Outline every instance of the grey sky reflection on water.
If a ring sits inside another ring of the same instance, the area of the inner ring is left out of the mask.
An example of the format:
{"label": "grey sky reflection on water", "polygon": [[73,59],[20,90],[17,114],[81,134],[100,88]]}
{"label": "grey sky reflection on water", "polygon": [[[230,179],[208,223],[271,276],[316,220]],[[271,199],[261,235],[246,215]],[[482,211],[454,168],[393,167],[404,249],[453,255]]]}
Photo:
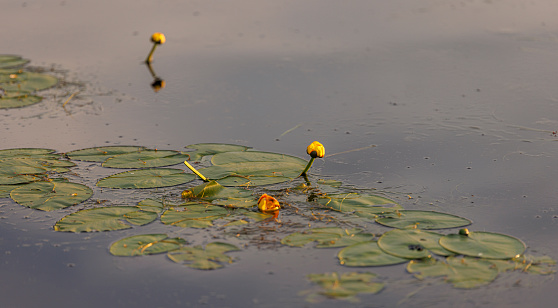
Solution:
{"label": "grey sky reflection on water", "polygon": [[[351,184],[413,195],[403,207],[437,209],[473,219],[473,229],[506,233],[521,238],[535,251],[557,257],[554,183],[558,141],[549,134],[557,129],[555,81],[558,63],[556,1],[469,1],[447,3],[443,1],[368,1],[352,2],[296,1],[270,2],[70,1],[3,2],[2,21],[13,26],[0,29],[4,53],[15,53],[31,59],[33,65],[55,65],[69,71],[70,77],[85,82],[93,104],[80,107],[80,99],[69,103],[73,113],[69,116],[52,100],[30,108],[0,111],[2,147],[47,147],[62,151],[109,144],[133,144],[178,150],[189,144],[200,142],[232,142],[303,157],[307,143],[320,139],[329,155],[374,144],[375,148],[331,157],[316,164],[324,175],[336,176]],[[9,270],[12,288],[3,289],[3,297],[48,285],[40,294],[44,303],[61,302],[66,296],[71,304],[87,298],[93,307],[114,302],[118,305],[158,303],[168,306],[179,303],[218,305],[223,302],[255,306],[304,305],[296,293],[309,286],[301,272],[325,270],[352,271],[337,265],[334,251],[281,249],[277,252],[252,249],[239,255],[238,263],[220,272],[192,272],[161,258],[118,259],[107,254],[106,247],[122,233],[95,234],[92,241],[87,235],[52,234],[48,217],[38,223],[8,216],[18,231],[10,231],[10,224],[2,224],[2,242],[11,253],[1,268]],[[444,286],[442,292],[426,288],[405,305],[445,307],[457,297],[463,306],[544,305],[551,302],[556,283],[535,281],[532,285],[510,290],[509,285],[526,277],[498,280],[489,290],[460,291]],[[164,32],[169,41],[156,50],[153,67],[168,85],[157,94],[150,88],[152,77],[142,63],[149,50],[149,37],[154,30]],[[378,296],[365,296],[363,303],[393,304],[422,285],[413,283],[404,286],[392,284]],[[38,249],[35,238],[51,238],[51,243],[82,239],[92,245],[82,252],[78,243]],[[402,266],[370,270],[391,277],[409,279]],[[170,290],[171,295],[160,300],[154,297]],[[3,205],[2,210],[18,209],[16,205]],[[70,257],[57,258],[69,247]],[[65,278],[62,287],[57,287],[56,278]],[[104,284],[103,297],[95,290]],[[67,290],[81,284],[74,293]],[[17,237],[22,228],[25,236]]]}

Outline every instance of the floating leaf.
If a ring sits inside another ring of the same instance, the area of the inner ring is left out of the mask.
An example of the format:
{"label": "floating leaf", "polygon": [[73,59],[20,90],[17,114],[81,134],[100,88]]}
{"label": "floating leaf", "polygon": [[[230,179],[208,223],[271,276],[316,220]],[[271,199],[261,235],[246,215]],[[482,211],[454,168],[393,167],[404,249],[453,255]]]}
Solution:
{"label": "floating leaf", "polygon": [[23,59],[22,57],[14,55],[0,55],[0,68],[4,69],[5,68],[11,68],[15,67],[22,66],[31,61],[27,59]]}
{"label": "floating leaf", "polygon": [[212,198],[225,188],[221,185],[215,181],[210,181],[197,186],[196,186],[182,192],[182,198],[186,199],[187,198]]}
{"label": "floating leaf", "polygon": [[398,257],[412,259],[417,259],[429,257],[433,253],[444,256],[452,255],[453,253],[443,248],[438,242],[443,235],[436,233],[414,229],[398,229],[385,232],[378,241],[378,246],[385,252]]}
{"label": "floating leaf", "polygon": [[8,149],[0,150],[0,159],[9,158],[14,158],[18,157],[21,158],[22,156],[29,157],[37,157],[35,156],[52,158],[57,157],[53,154],[55,151],[51,149],[37,148],[17,148],[15,149]]}
{"label": "floating leaf", "polygon": [[344,229],[336,227],[329,227],[327,228],[318,228],[310,229],[303,233],[294,233],[289,235],[282,239],[281,244],[297,247],[301,247],[307,244],[315,241],[318,242],[316,248],[343,247],[365,241],[369,241],[374,238],[374,234],[362,233],[360,229]]}
{"label": "floating leaf", "polygon": [[238,152],[245,151],[249,149],[249,147],[237,145],[230,144],[208,143],[202,143],[198,144],[195,144],[184,147],[190,149],[196,149],[192,152],[186,152],[185,154],[189,155],[191,161],[199,161],[203,156],[214,155],[219,153],[232,152]]}
{"label": "floating leaf", "polygon": [[88,209],[82,210],[64,217],[54,225],[55,231],[70,232],[85,232],[118,230],[132,228],[129,224],[124,223],[124,221],[139,226],[147,224],[153,221],[158,217],[157,213],[151,212],[141,211],[139,207],[120,206],[118,207],[107,207]]}
{"label": "floating leaf", "polygon": [[227,186],[254,186],[274,184],[291,180],[299,176],[307,162],[299,158],[282,154],[263,152],[249,151],[247,152],[229,152],[217,154],[213,156],[211,161],[213,166],[199,170],[205,176],[215,180],[226,178],[226,180],[219,180],[219,184]]}
{"label": "floating leaf", "polygon": [[[0,185],[0,198],[9,198],[12,190],[20,187],[26,184],[15,184],[13,185]],[[1,181],[1,177],[0,179]]]}
{"label": "floating leaf", "polygon": [[219,206],[196,203],[197,202],[189,202],[181,206],[165,211],[161,217],[161,222],[167,225],[182,227],[204,228],[212,226],[214,220],[228,216],[229,214],[228,210]]}
{"label": "floating leaf", "polygon": [[195,175],[187,173],[180,169],[160,168],[152,168],[150,169],[144,169],[134,170],[118,173],[102,179],[97,182],[97,187],[118,188],[123,188],[127,189],[134,188],[155,188],[175,186],[189,182],[196,179]]}
{"label": "floating leaf", "polygon": [[345,193],[341,194],[332,194],[322,197],[317,200],[319,204],[333,210],[343,212],[352,212],[362,217],[371,218],[375,218],[380,214],[392,212],[401,208],[397,203],[392,200],[380,196],[354,193]]}
{"label": "floating leaf", "polygon": [[[17,108],[28,106],[41,102],[43,98],[41,96],[25,94],[26,95],[4,96],[0,96],[0,109],[4,109]],[[1,89],[1,84],[0,87]]]}
{"label": "floating leaf", "polygon": [[471,224],[471,221],[465,218],[449,214],[431,211],[405,210],[401,210],[396,213],[381,215],[384,216],[375,220],[377,222],[383,225],[400,229],[409,227],[428,230],[437,229],[454,228],[466,226]]}
{"label": "floating leaf", "polygon": [[398,264],[403,263],[408,261],[408,259],[397,257],[387,253],[380,249],[375,241],[368,242],[363,242],[351,245],[341,250],[337,255],[341,265],[352,267],[371,266],[381,266]]}
{"label": "floating leaf", "polygon": [[499,272],[514,271],[520,271],[529,273],[533,274],[544,275],[555,273],[556,261],[548,256],[539,257],[522,255],[522,256],[508,260],[504,260],[490,259],[489,261],[494,264],[497,268]]}
{"label": "floating leaf", "polygon": [[470,232],[468,235],[452,234],[447,235],[441,238],[439,242],[445,249],[452,251],[456,253],[474,257],[480,257],[490,259],[509,259],[520,256],[525,251],[526,247],[524,243],[518,239],[507,235],[487,232]]}
{"label": "floating leaf", "polygon": [[306,277],[311,281],[319,285],[321,289],[318,293],[329,298],[342,299],[346,299],[362,293],[369,294],[375,294],[379,292],[384,288],[384,284],[372,281],[377,275],[369,272],[361,273],[353,272],[340,274],[333,272],[335,273],[315,274],[310,274]]}
{"label": "floating leaf", "polygon": [[465,257],[452,257],[446,258],[445,262],[436,260],[431,258],[422,260],[412,260],[407,266],[408,273],[414,273],[416,278],[421,279],[428,277],[436,277],[443,276],[445,281],[451,283],[454,287],[470,289],[485,285],[493,281],[498,276],[498,271],[494,265],[487,260]]}
{"label": "floating leaf", "polygon": [[184,155],[177,151],[159,150],[151,150],[146,149],[136,152],[126,153],[113,156],[104,161],[102,165],[103,167],[114,168],[148,168],[161,167],[180,164],[189,158],[187,155]]}
{"label": "floating leaf", "polygon": [[152,199],[147,199],[143,200],[138,203],[138,207],[143,211],[151,212],[156,213],[161,213],[163,210],[165,206],[162,202]]}
{"label": "floating leaf", "polygon": [[138,152],[146,148],[143,147],[131,146],[106,146],[104,147],[97,147],[78,150],[67,152],[66,156],[73,160],[93,162],[103,162],[109,158],[118,155],[129,153]]}
{"label": "floating leaf", "polygon": [[58,83],[58,79],[53,76],[45,74],[32,72],[22,72],[11,77],[9,82],[4,82],[0,83],[0,87],[5,91],[11,95],[16,93],[21,94],[28,94],[33,92],[42,90],[50,88],[54,86]]}
{"label": "floating leaf", "polygon": [[196,246],[192,247],[184,246],[177,250],[168,253],[168,257],[173,261],[177,263],[185,263],[184,265],[193,268],[204,270],[210,270],[222,268],[224,263],[232,263],[233,259],[225,254],[226,252],[239,251],[239,248],[231,244],[217,242],[213,242],[206,245],[205,249],[200,246]]}
{"label": "floating leaf", "polygon": [[181,238],[170,238],[165,234],[146,234],[144,235],[138,235],[125,238],[113,243],[110,247],[110,254],[117,256],[129,256],[146,255],[164,253],[181,248],[179,247],[187,242]]}
{"label": "floating leaf", "polygon": [[51,182],[42,181],[28,184],[11,191],[10,195],[13,200],[19,204],[30,208],[47,211],[57,210],[80,203],[88,199],[93,193],[91,189],[84,185],[78,184],[77,183]]}
{"label": "floating leaf", "polygon": [[196,198],[212,202],[214,204],[234,208],[244,208],[251,207],[257,204],[256,200],[254,199],[251,191],[240,188],[236,188],[224,187],[215,181],[211,181],[191,188],[182,192],[182,198]]}

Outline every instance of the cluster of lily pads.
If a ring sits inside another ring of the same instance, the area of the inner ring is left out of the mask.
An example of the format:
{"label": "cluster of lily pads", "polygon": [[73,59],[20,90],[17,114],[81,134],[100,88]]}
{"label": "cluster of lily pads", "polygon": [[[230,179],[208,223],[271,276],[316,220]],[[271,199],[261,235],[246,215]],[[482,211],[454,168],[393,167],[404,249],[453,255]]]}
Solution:
{"label": "cluster of lily pads", "polygon": [[[12,149],[0,151],[0,197],[9,197],[21,205],[44,211],[58,210],[86,201],[94,193],[86,185],[66,181],[63,175],[78,161],[95,163],[107,168],[128,169],[97,180],[96,186],[103,189],[151,189],[168,187],[171,193],[179,186],[182,201],[169,202],[172,198],[147,198],[133,206],[104,206],[100,204],[71,213],[55,223],[54,230],[64,232],[86,232],[120,230],[146,225],[158,220],[165,225],[183,228],[221,228],[223,235],[239,240],[248,240],[241,235],[260,232],[258,226],[275,225],[283,236],[279,241],[284,246],[301,247],[314,242],[316,248],[338,248],[339,264],[349,267],[371,267],[407,263],[407,271],[418,278],[440,277],[458,288],[473,288],[490,283],[501,273],[512,270],[538,274],[554,273],[555,261],[548,257],[534,257],[525,255],[526,246],[522,241],[508,235],[486,232],[469,232],[465,227],[472,223],[469,219],[435,211],[407,210],[390,198],[343,186],[340,181],[319,179],[305,173],[308,161],[290,155],[258,151],[237,145],[207,143],[187,146],[185,151],[161,150],[130,146],[112,146],[83,149],[60,154],[48,149]],[[160,234],[141,234],[119,240],[110,246],[110,253],[117,256],[133,256],[166,253],[170,260],[197,269],[218,269],[235,260],[225,253],[241,250],[237,246],[224,242],[210,242],[204,246],[188,244],[187,239]],[[334,298],[351,298],[360,293],[377,293],[384,287],[383,283],[373,281],[375,273],[339,273],[310,274],[307,278],[319,286],[320,290],[304,292],[311,298],[321,295]],[[283,206],[278,212],[270,213],[258,211],[257,200],[264,193],[275,196]],[[438,233],[430,230],[460,229],[457,233]],[[384,231],[385,227],[392,228],[385,232],[368,232],[372,227]]]}
{"label": "cluster of lily pads", "polygon": [[43,97],[37,94],[38,91],[44,90],[52,87],[58,83],[58,79],[51,75],[30,71],[24,66],[30,61],[15,55],[0,55],[0,109],[5,109],[22,107],[32,105],[41,102]]}

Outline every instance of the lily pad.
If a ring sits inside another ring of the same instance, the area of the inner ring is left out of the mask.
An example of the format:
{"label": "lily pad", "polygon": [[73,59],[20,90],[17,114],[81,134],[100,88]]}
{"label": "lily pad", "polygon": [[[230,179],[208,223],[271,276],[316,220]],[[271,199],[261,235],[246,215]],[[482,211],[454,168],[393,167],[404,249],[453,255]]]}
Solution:
{"label": "lily pad", "polygon": [[5,68],[10,68],[22,66],[30,62],[31,61],[27,59],[23,59],[22,57],[14,55],[0,55],[0,68],[4,69]]}
{"label": "lily pad", "polygon": [[50,156],[56,151],[51,149],[37,148],[17,148],[13,149],[8,149],[0,150],[0,159],[8,158],[25,157],[37,157],[35,156],[52,158],[55,156]]}
{"label": "lily pad", "polygon": [[384,197],[373,195],[354,193],[344,193],[340,194],[332,194],[321,197],[317,200],[319,204],[333,210],[343,212],[352,212],[359,216],[369,218],[375,218],[381,214],[392,212],[402,208],[396,202]]}
{"label": "lily pad", "polygon": [[182,192],[182,198],[189,199],[196,198],[212,202],[213,204],[233,208],[245,208],[255,206],[257,203],[253,196],[251,191],[245,189],[233,187],[224,187],[215,181],[211,181],[191,188]]}
{"label": "lily pad", "polygon": [[93,192],[87,186],[75,183],[53,182],[42,181],[28,184],[11,191],[10,196],[13,200],[19,204],[30,208],[47,211],[57,210],[81,203],[91,197]]}
{"label": "lily pad", "polygon": [[177,250],[168,253],[167,256],[173,261],[177,263],[183,263],[187,266],[192,268],[204,270],[212,270],[222,268],[223,264],[232,263],[234,259],[229,256],[225,255],[226,252],[239,251],[239,248],[231,244],[219,242],[213,242],[208,244],[204,248],[201,246],[196,246],[192,247],[184,246]]}
{"label": "lily pad", "polygon": [[[299,158],[282,154],[252,151],[245,152],[232,152],[220,153],[213,156],[211,161],[213,166],[198,170],[205,176],[219,181],[220,185],[231,186],[256,186],[273,184],[288,181],[298,177],[306,165],[306,161]],[[219,180],[228,177],[228,180]]]}
{"label": "lily pad", "polygon": [[396,229],[383,234],[378,241],[378,246],[385,252],[398,257],[410,259],[417,259],[429,257],[433,253],[443,256],[448,256],[453,254],[452,252],[445,249],[437,243],[443,235],[436,233],[414,229]]}
{"label": "lily pad", "polygon": [[471,221],[465,218],[449,214],[432,211],[405,210],[401,210],[395,213],[390,213],[383,215],[375,221],[386,226],[403,229],[401,228],[411,228],[430,230],[437,229],[454,228],[466,226],[471,224]]}
{"label": "lily pad", "polygon": [[146,234],[144,235],[138,235],[125,238],[113,243],[110,247],[110,254],[117,256],[130,256],[147,255],[163,253],[178,249],[187,242],[181,238],[170,238],[165,234]]}
{"label": "lily pad", "polygon": [[297,247],[301,247],[307,244],[315,241],[319,243],[315,246],[318,248],[343,247],[357,243],[371,240],[374,238],[374,234],[361,233],[362,230],[358,229],[344,229],[337,227],[328,227],[326,228],[318,228],[310,229],[303,233],[294,233],[289,235],[282,239],[281,244]]}
{"label": "lily pad", "polygon": [[164,203],[153,199],[146,199],[144,200],[143,200],[138,203],[138,207],[143,211],[157,213],[161,213],[166,205]]}
{"label": "lily pad", "polygon": [[66,156],[73,160],[93,162],[103,162],[108,159],[116,155],[124,154],[129,153],[138,152],[146,148],[143,147],[130,146],[107,146],[103,147],[97,147],[77,150],[66,153]]}
{"label": "lily pad", "polygon": [[102,165],[103,167],[114,168],[148,168],[161,167],[179,164],[182,163],[190,157],[177,151],[159,150],[152,150],[146,149],[141,151],[116,155],[106,159]]}
{"label": "lily pad", "polygon": [[377,266],[393,265],[403,263],[408,261],[408,259],[395,256],[387,253],[380,249],[375,241],[368,242],[362,242],[343,248],[338,254],[338,258],[341,265],[352,267]]}
{"label": "lily pad", "polygon": [[454,287],[467,289],[479,287],[487,284],[493,281],[498,276],[498,270],[491,262],[487,260],[465,257],[456,257],[450,256],[445,261],[439,261],[431,258],[422,260],[412,260],[407,266],[407,272],[415,274],[415,278],[422,279],[429,277],[438,277],[443,276],[445,281],[451,283]]}
{"label": "lily pad", "polygon": [[181,206],[165,211],[161,217],[161,222],[167,225],[171,225],[181,227],[204,228],[212,226],[214,220],[225,217],[229,215],[229,211],[223,207],[193,202],[189,202]]}
{"label": "lily pad", "polygon": [[29,94],[38,91],[50,88],[54,86],[58,83],[58,79],[56,77],[46,74],[31,72],[20,72],[22,73],[12,75],[9,82],[4,82],[0,83],[0,87],[7,93],[10,95],[19,94]]}
{"label": "lily pad", "polygon": [[123,172],[101,179],[97,182],[97,186],[100,187],[123,189],[156,188],[175,186],[189,182],[196,179],[195,175],[187,173],[180,169],[160,168],[153,168],[149,169],[142,169]]}
{"label": "lily pad", "polygon": [[469,235],[453,234],[447,235],[441,238],[439,242],[445,249],[452,251],[456,253],[474,257],[480,257],[490,259],[509,259],[520,256],[525,251],[526,247],[522,241],[516,238],[502,234],[486,232],[469,232]]}
{"label": "lily pad", "polygon": [[556,272],[556,261],[548,256],[539,257],[527,255],[522,255],[522,256],[508,260],[504,260],[490,259],[489,261],[494,264],[497,268],[499,272],[514,271],[519,271],[528,273],[532,274],[543,275],[547,275],[552,274]]}
{"label": "lily pad", "polygon": [[11,191],[24,185],[26,184],[15,184],[13,185],[0,185],[0,198],[10,198],[10,195]]}
{"label": "lily pad", "polygon": [[4,96],[0,97],[0,109],[4,109],[17,108],[33,105],[38,103],[42,101],[43,97],[35,95],[24,94],[24,95]]}
{"label": "lily pad", "polygon": [[88,209],[82,210],[64,217],[54,225],[55,231],[70,232],[77,232],[110,231],[132,228],[129,224],[141,226],[149,223],[153,221],[158,217],[157,213],[151,212],[143,211],[138,207],[107,207]]}
{"label": "lily pad", "polygon": [[188,149],[193,149],[196,151],[188,152],[184,153],[190,156],[189,160],[194,161],[198,161],[204,156],[214,155],[219,153],[232,152],[238,152],[245,151],[249,149],[249,147],[231,144],[209,143],[198,143],[200,144],[195,144],[184,147]]}
{"label": "lily pad", "polygon": [[333,272],[335,273],[315,274],[311,274],[307,275],[307,278],[314,283],[318,284],[322,289],[317,293],[330,298],[341,299],[345,299],[353,297],[359,294],[375,294],[381,291],[384,287],[383,283],[375,282],[371,281],[376,278],[376,274],[368,272],[362,273],[353,272],[340,274]]}

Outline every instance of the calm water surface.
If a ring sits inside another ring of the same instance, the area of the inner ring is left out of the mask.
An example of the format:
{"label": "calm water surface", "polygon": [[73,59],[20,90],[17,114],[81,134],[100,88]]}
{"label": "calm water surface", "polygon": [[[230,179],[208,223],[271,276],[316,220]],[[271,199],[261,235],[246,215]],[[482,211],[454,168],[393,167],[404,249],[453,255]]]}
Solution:
{"label": "calm water surface", "polygon": [[[31,65],[51,68],[68,81],[83,82],[86,87],[62,109],[70,93],[52,92],[44,102],[24,109],[0,111],[0,148],[43,147],[63,152],[88,147],[120,144],[179,150],[189,144],[204,142],[234,143],[304,157],[305,147],[314,139],[324,143],[328,155],[368,147],[363,150],[331,156],[317,163],[314,171],[359,187],[382,189],[400,200],[404,208],[438,210],[473,219],[471,230],[498,232],[516,236],[528,244],[529,253],[558,258],[558,192],[555,178],[558,164],[558,138],[551,133],[558,130],[558,22],[556,1],[356,1],[342,4],[334,1],[188,1],[49,1],[1,1],[0,17],[6,26],[0,29],[1,54],[18,54],[32,60]],[[0,202],[0,270],[2,307],[54,306],[109,307],[314,307],[296,294],[312,285],[304,278],[307,273],[358,271],[337,265],[336,249],[249,247],[234,255],[239,261],[221,270],[206,272],[181,267],[160,256],[121,259],[108,254],[108,246],[117,239],[141,233],[159,232],[211,241],[206,231],[169,229],[157,223],[128,231],[85,234],[63,234],[52,231],[53,223],[74,209],[48,213],[32,211],[3,198]],[[382,275],[388,287],[378,295],[362,295],[354,307],[548,307],[553,305],[558,284],[552,277],[536,277],[515,273],[501,276],[489,286],[473,290],[457,290],[448,286],[418,282],[400,266],[366,269]],[[156,50],[153,69],[167,84],[158,94],[150,88],[153,78],[143,62],[150,48],[149,36],[156,31],[165,33],[168,42]],[[131,205],[152,192],[137,194],[95,190],[95,198]],[[76,170],[83,182],[92,187],[97,179],[112,173],[94,164],[79,164]],[[350,304],[326,299],[319,307],[336,307]]]}

